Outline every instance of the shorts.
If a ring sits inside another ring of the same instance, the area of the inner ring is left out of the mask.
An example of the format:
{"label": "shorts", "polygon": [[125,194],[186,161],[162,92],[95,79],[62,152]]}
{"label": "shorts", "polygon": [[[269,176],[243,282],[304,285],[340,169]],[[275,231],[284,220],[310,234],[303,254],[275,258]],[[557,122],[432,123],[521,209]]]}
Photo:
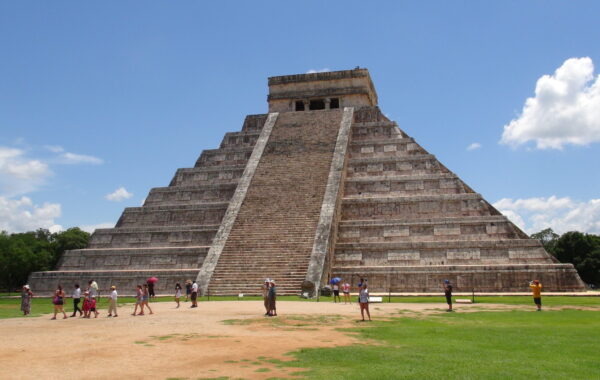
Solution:
{"label": "shorts", "polygon": [[90,308],[89,311],[95,312],[96,310],[96,308],[94,307],[92,308]]}
{"label": "shorts", "polygon": [[338,296],[339,298],[339,290],[333,290],[334,296]]}
{"label": "shorts", "polygon": [[451,305],[452,303],[452,296],[450,295],[446,295],[446,301],[448,305]]}
{"label": "shorts", "polygon": [[196,301],[197,297],[197,292],[192,292],[191,295],[191,299],[192,301]]}
{"label": "shorts", "polygon": [[348,291],[344,291],[343,293],[344,295],[348,295],[351,293]]}
{"label": "shorts", "polygon": [[539,306],[543,305],[542,304],[541,301],[541,297],[539,298],[533,298],[535,304]]}

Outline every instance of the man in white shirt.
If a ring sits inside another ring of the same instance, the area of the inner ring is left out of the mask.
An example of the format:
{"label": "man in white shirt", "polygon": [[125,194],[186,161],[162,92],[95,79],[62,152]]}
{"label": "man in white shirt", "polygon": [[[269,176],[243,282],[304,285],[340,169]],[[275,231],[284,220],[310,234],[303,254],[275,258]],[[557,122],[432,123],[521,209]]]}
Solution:
{"label": "man in white shirt", "polygon": [[199,285],[195,282],[197,281],[193,281],[191,292],[191,296],[192,304],[191,308],[193,308],[197,307],[198,286]]}
{"label": "man in white shirt", "polygon": [[81,317],[83,314],[82,310],[79,308],[78,304],[80,303],[81,295],[81,290],[79,284],[75,284],[74,289],[72,294],[73,302],[73,309],[74,307],[73,313],[70,317],[75,317],[77,313],[78,311]]}
{"label": "man in white shirt", "polygon": [[111,292],[109,300],[109,302],[108,317],[112,317],[114,311],[114,317],[118,317],[117,312],[117,300],[118,294],[117,296],[116,286],[111,286]]}

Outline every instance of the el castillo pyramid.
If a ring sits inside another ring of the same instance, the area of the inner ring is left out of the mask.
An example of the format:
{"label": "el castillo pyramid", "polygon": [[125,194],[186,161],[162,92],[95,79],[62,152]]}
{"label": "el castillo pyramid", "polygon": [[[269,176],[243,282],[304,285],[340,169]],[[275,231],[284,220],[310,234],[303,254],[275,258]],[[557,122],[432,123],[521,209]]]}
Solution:
{"label": "el castillo pyramid", "polygon": [[66,252],[57,271],[32,273],[30,282],[35,293],[51,292],[58,283],[69,285],[95,279],[103,289],[115,284],[124,294],[152,275],[158,277],[157,292],[171,294],[175,283],[197,278],[204,295],[256,294],[265,276],[277,280],[279,294],[314,293],[333,276],[355,283],[362,277],[368,278],[371,291],[412,292],[439,292],[443,278],[452,280],[457,291],[524,291],[530,279],[539,278],[546,290],[571,291],[585,288],[572,264],[560,264],[547,253],[538,241],[530,238],[391,121],[379,110],[377,95],[367,69],[354,70],[269,77],[268,114],[246,116],[241,131],[227,133],[218,149],[203,151],[193,167],[178,169],[169,185],[152,189],[143,206],[126,208],[114,228],[95,230],[88,248]]}

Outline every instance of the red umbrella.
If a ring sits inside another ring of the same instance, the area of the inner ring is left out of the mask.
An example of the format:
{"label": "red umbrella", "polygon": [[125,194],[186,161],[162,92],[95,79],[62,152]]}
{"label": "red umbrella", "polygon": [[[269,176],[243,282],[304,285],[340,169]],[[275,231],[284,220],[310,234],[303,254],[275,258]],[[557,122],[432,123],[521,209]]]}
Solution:
{"label": "red umbrella", "polygon": [[153,284],[157,282],[158,282],[158,278],[154,277],[151,277],[147,279],[147,283],[151,283]]}

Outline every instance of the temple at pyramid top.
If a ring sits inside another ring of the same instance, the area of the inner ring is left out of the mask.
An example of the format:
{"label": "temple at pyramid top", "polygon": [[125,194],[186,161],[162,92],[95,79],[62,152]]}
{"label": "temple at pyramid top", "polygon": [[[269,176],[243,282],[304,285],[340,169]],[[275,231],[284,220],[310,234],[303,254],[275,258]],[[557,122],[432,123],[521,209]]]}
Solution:
{"label": "temple at pyramid top", "polygon": [[313,73],[270,77],[268,81],[269,85],[268,101],[269,105],[269,112],[287,112],[313,110],[334,109],[346,107],[370,107],[377,106],[378,100],[376,92],[368,70],[357,68],[352,70]]}
{"label": "temple at pyramid top", "polygon": [[219,147],[203,151],[192,167],[177,169],[170,183],[151,189],[142,206],[125,208],[114,228],[96,229],[86,249],[66,251],[55,271],[33,273],[28,281],[36,294],[52,293],[58,284],[68,287],[94,279],[105,292],[115,284],[121,294],[129,294],[149,277],[158,277],[157,292],[170,295],[176,281],[197,280],[204,295],[258,294],[264,277],[276,280],[279,294],[313,295],[337,276],[352,284],[367,277],[371,292],[440,292],[442,280],[451,280],[456,291],[525,291],[529,280],[540,279],[546,290],[580,290],[585,287],[572,264],[561,264],[544,250],[540,242],[529,237],[379,109],[377,94],[367,68],[351,70],[269,77],[268,114],[247,115],[240,130],[226,133]]}

